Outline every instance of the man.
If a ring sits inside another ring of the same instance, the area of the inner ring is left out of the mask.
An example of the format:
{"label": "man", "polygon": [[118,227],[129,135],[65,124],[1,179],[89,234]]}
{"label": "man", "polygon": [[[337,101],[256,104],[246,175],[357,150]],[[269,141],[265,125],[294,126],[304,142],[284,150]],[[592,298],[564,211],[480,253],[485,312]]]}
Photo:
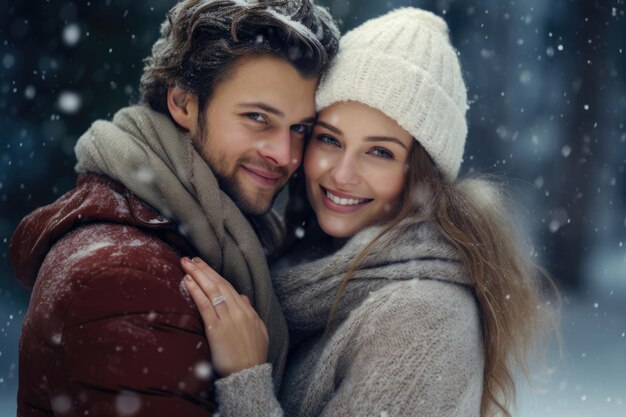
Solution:
{"label": "man", "polygon": [[[314,119],[314,92],[317,82],[337,48],[337,30],[327,11],[306,1],[241,1],[187,0],[171,9],[146,64],[141,81],[142,105],[120,110],[111,122],[97,120],[76,145],[78,186],[50,205],[37,209],[21,222],[12,239],[10,252],[17,279],[33,289],[29,310],[25,318],[20,348],[20,382],[17,413],[21,416],[145,416],[210,416],[216,409],[213,397],[213,375],[202,320],[182,285],[181,256],[200,256],[231,280],[237,290],[248,297],[267,327],[271,338],[268,359],[274,365],[276,384],[280,381],[287,348],[286,326],[272,291],[261,239],[269,250],[279,234],[263,218],[276,195],[300,163],[305,136]],[[255,217],[256,233],[247,220]]]}

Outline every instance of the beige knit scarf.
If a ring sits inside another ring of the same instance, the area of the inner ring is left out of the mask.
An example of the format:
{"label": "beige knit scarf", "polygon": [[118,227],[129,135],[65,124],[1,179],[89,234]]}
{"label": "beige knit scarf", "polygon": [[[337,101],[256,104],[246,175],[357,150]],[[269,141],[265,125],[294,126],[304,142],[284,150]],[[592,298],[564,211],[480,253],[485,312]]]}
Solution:
{"label": "beige knit scarf", "polygon": [[[386,240],[366,257],[347,284],[333,317],[336,324],[340,324],[355,308],[373,292],[394,282],[418,279],[423,280],[427,279],[449,282],[459,285],[472,286],[471,282],[462,269],[458,253],[454,247],[444,239],[441,233],[428,221],[413,223],[408,219],[387,233],[394,238]],[[308,262],[303,262],[297,259],[275,266],[272,272],[272,279],[294,343],[304,335],[314,334],[323,330],[327,325],[329,316],[341,281],[350,268],[354,259],[382,230],[382,226],[372,226],[361,231],[354,236],[339,250],[327,256]]]}
{"label": "beige knit scarf", "polygon": [[120,110],[111,121],[96,121],[86,133],[80,137],[75,148],[78,163],[76,167],[77,172],[94,172],[106,175],[120,182],[133,193],[165,215],[178,222],[182,233],[188,236],[204,260],[231,282],[238,291],[248,296],[259,315],[267,326],[270,338],[268,359],[273,363],[276,379],[280,380],[286,356],[288,343],[287,327],[272,288],[264,252],[259,240],[250,224],[232,200],[219,188],[217,180],[209,167],[193,146],[190,137],[176,127],[168,117],[145,106],[134,106]]}

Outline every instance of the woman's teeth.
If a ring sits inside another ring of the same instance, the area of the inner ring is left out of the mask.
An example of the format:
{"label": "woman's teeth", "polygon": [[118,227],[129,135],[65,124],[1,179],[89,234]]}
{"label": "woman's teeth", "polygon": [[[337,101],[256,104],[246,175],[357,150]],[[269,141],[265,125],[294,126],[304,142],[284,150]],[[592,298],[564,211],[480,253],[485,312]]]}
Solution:
{"label": "woman's teeth", "polygon": [[336,204],[346,206],[361,204],[367,201],[367,199],[351,199],[341,198],[334,195],[330,192],[331,191],[326,190],[326,195],[330,200]]}

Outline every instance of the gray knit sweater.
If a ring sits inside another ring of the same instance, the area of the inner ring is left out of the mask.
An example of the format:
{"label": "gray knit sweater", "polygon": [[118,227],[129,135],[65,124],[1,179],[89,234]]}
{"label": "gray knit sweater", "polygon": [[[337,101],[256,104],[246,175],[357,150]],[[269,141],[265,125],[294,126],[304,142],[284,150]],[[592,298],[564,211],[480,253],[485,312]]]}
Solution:
{"label": "gray knit sweater", "polygon": [[271,365],[266,364],[245,370],[217,381],[216,388],[222,417],[273,416],[459,416],[468,417],[479,416],[483,377],[483,357],[479,313],[470,283],[462,273],[457,255],[428,222],[406,228],[400,238],[385,245],[385,249],[371,255],[348,284],[328,334],[324,335],[328,316],[340,281],[354,257],[378,232],[378,228],[370,228],[359,233],[333,255],[276,272],[273,278],[276,291],[288,322],[293,345],[278,398],[274,394]]}

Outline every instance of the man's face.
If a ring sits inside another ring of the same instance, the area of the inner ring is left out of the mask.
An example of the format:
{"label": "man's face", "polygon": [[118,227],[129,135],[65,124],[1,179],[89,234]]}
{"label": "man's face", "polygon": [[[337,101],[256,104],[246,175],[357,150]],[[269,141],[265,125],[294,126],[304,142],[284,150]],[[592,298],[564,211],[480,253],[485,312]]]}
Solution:
{"label": "man's face", "polygon": [[213,171],[224,190],[244,213],[256,215],[266,213],[271,207],[274,198],[300,164],[306,135],[314,121],[315,115],[314,99],[318,78],[304,78],[290,63],[269,55],[241,57],[227,78],[217,84],[204,113],[204,123],[194,139],[194,144]]}

